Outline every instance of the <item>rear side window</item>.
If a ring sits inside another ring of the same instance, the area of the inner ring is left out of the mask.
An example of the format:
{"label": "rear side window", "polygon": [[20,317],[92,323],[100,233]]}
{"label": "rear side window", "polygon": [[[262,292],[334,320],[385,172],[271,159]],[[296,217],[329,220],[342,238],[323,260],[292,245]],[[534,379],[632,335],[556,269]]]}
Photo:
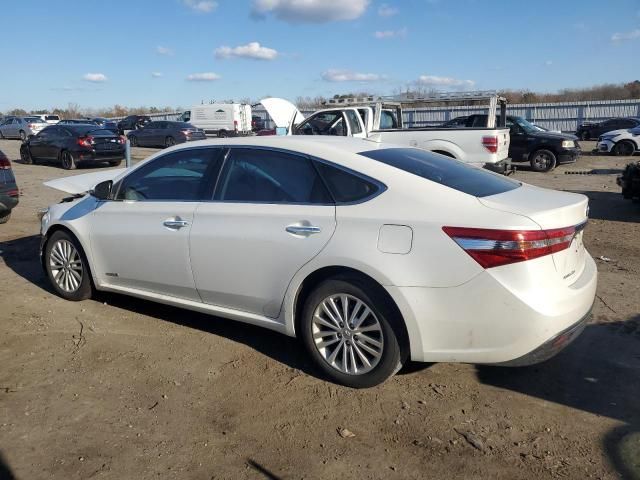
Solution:
{"label": "rear side window", "polygon": [[370,198],[376,195],[383,190],[383,186],[361,176],[333,166],[320,162],[316,162],[317,167],[337,204],[361,202]]}
{"label": "rear side window", "polygon": [[333,203],[322,181],[309,158],[271,150],[251,149],[232,149],[227,160],[219,182],[219,191],[216,195],[217,199],[231,202],[329,204]]}
{"label": "rear side window", "polygon": [[351,110],[348,110],[345,112],[351,129],[351,133],[354,134],[358,134],[362,132],[362,128],[360,126],[360,122],[358,121],[358,117],[355,111]]}
{"label": "rear side window", "polygon": [[506,192],[521,187],[520,183],[480,168],[471,166],[459,161],[418,149],[406,148],[390,148],[361,152],[359,154],[461,192],[478,197],[483,197]]}

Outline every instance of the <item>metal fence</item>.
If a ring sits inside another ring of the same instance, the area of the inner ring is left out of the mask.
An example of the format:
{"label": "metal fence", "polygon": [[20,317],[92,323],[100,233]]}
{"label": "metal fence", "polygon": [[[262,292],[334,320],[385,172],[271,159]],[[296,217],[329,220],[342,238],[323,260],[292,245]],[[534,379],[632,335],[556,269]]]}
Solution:
{"label": "metal fence", "polygon": [[[537,125],[550,130],[559,130],[569,132],[575,132],[580,124],[586,121],[597,122],[615,117],[640,117],[640,98],[631,100],[617,100],[578,102],[554,103],[522,104],[507,105],[507,111],[509,115],[520,116]],[[437,126],[456,117],[474,114],[485,114],[489,111],[487,107],[468,106],[454,106],[452,107],[434,107],[411,109],[404,109],[403,114],[404,124],[408,127],[422,127]],[[183,112],[166,112],[148,115],[155,120],[175,120]],[[261,117],[265,122],[265,128],[275,128],[265,109],[254,108],[252,114]],[[311,114],[314,110],[302,110],[305,116]]]}

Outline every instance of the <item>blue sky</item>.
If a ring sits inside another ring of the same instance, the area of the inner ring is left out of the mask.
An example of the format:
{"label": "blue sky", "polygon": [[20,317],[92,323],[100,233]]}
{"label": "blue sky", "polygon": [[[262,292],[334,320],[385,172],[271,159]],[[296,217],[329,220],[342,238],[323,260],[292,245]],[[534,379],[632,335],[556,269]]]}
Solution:
{"label": "blue sky", "polygon": [[384,94],[415,85],[442,90],[511,88],[547,91],[605,83],[620,83],[640,78],[640,0],[539,0],[535,2],[504,0],[115,0],[108,2],[71,0],[6,1],[0,19],[4,40],[0,45],[0,110],[47,108],[77,103],[84,107],[129,106],[186,106],[210,99],[257,99],[267,95],[291,98],[361,91]]}

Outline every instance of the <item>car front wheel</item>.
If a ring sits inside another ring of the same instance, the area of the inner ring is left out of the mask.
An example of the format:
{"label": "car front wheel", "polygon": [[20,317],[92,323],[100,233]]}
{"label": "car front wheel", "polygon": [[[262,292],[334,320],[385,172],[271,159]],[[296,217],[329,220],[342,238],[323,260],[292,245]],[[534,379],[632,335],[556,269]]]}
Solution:
{"label": "car front wheel", "polygon": [[624,140],[615,144],[613,151],[616,156],[632,156],[636,149],[635,146],[631,141]]}
{"label": "car front wheel", "polygon": [[397,320],[394,310],[372,285],[357,278],[337,278],[324,281],[310,294],[305,303],[300,324],[302,340],[306,349],[315,363],[332,381],[353,388],[366,388],[380,384],[399,370],[403,362],[397,329],[393,326]]}
{"label": "car front wheel", "polygon": [[44,258],[45,269],[52,286],[56,293],[67,300],[79,301],[91,298],[93,291],[88,265],[83,251],[78,241],[71,235],[64,231],[60,230],[53,233],[45,245]]}

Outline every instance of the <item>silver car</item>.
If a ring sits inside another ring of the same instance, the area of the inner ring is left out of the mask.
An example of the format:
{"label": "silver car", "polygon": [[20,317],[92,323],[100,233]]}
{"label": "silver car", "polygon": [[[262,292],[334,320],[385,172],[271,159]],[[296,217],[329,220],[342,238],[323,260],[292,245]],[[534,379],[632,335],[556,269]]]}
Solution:
{"label": "silver car", "polygon": [[17,138],[24,141],[29,137],[35,135],[49,125],[39,117],[13,117],[8,119],[7,119],[0,124],[0,138]]}

